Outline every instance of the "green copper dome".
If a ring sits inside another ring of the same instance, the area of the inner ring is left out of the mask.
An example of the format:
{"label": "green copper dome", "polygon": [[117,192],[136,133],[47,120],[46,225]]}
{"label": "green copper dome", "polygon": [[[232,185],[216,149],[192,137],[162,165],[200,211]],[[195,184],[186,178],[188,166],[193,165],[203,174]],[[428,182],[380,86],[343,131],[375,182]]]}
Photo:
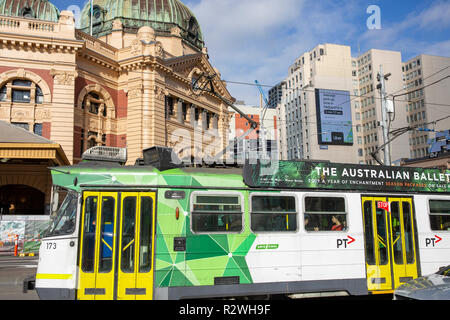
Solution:
{"label": "green copper dome", "polygon": [[34,18],[35,19],[48,21],[57,22],[59,18],[60,13],[58,9],[51,3],[47,0],[0,0],[0,15],[10,16],[15,17]]}
{"label": "green copper dome", "polygon": [[[121,21],[123,26],[124,32],[136,33],[139,28],[143,26],[151,26],[158,34],[170,34],[170,30],[177,25],[181,30],[181,37],[198,48],[203,48],[203,40],[200,27],[195,17],[188,7],[178,0],[93,0],[93,36],[100,37],[111,33],[113,26],[113,21],[117,19]],[[86,33],[90,34],[90,4],[88,1],[81,13],[80,22],[80,29]]]}

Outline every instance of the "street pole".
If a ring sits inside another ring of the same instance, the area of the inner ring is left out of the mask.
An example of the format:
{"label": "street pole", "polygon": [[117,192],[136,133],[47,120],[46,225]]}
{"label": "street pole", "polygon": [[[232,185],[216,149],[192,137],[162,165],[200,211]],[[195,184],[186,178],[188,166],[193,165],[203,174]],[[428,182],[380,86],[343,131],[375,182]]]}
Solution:
{"label": "street pole", "polygon": [[388,132],[388,128],[387,105],[387,95],[385,91],[385,75],[383,74],[382,65],[380,65],[379,79],[380,81],[381,87],[380,89],[382,109],[382,118],[383,136],[383,140],[385,144],[384,151],[384,165],[389,166],[391,165],[390,158],[390,147],[389,143],[386,143],[389,141]]}

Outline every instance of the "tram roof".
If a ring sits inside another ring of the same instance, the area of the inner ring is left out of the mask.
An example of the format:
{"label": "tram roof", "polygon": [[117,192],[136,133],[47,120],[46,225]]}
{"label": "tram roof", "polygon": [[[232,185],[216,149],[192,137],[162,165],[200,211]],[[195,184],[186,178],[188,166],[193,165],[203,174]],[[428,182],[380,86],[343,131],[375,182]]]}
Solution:
{"label": "tram roof", "polygon": [[160,171],[156,168],[152,166],[144,166],[140,165],[124,166],[118,164],[92,161],[93,162],[82,162],[73,166],[57,167],[50,168],[54,184],[60,186],[78,191],[84,188],[107,187],[141,187],[145,186],[172,187],[207,187],[243,188],[247,187],[243,181],[242,168],[218,168],[192,167],[176,168]]}
{"label": "tram roof", "polygon": [[152,187],[221,188],[227,189],[232,188],[298,189],[333,190],[360,190],[366,192],[374,191],[381,192],[405,192],[450,193],[450,170],[445,170],[426,168],[373,166],[311,161],[279,161],[264,165],[259,162],[252,164],[246,163],[243,168],[220,168],[192,167],[174,168],[161,171],[152,166],[122,166],[117,164],[92,161],[80,163],[73,166],[51,168],[54,184],[70,189],[78,190],[82,188],[109,187]]}

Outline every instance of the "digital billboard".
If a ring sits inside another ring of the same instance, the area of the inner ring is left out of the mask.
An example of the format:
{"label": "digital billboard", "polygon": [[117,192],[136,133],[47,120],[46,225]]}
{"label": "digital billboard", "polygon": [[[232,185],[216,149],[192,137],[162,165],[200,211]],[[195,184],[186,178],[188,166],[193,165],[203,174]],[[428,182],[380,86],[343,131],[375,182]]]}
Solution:
{"label": "digital billboard", "polygon": [[318,143],[326,145],[353,145],[353,139],[352,120],[350,91],[346,91],[322,89],[315,89],[316,103],[317,126],[318,132]]}

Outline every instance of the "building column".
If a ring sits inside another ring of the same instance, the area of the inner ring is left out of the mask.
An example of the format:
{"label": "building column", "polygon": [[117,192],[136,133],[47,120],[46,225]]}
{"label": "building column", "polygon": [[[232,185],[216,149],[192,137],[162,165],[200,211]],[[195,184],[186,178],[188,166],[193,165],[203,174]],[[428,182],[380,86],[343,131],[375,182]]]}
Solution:
{"label": "building column", "polygon": [[151,86],[152,78],[151,80],[152,73],[149,66],[146,66],[143,71],[142,100],[142,118],[141,122],[142,130],[142,150],[151,147],[152,127],[151,120],[152,116],[151,111]]}
{"label": "building column", "polygon": [[127,93],[128,97],[127,124],[127,138],[128,160],[127,164],[134,164],[135,159],[142,157],[142,151],[143,147],[142,136],[143,131],[142,124],[142,100],[143,92],[142,85],[139,81],[137,83],[130,85]]}
{"label": "building column", "polygon": [[182,105],[184,101],[180,98],[178,98],[178,101],[176,109],[176,113],[177,121],[180,123],[184,123],[183,114]]}
{"label": "building column", "polygon": [[74,137],[73,133],[74,123],[74,106],[73,101],[75,101],[75,78],[77,77],[77,73],[74,69],[68,70],[62,70],[52,69],[51,74],[54,79],[53,97],[52,101],[51,114],[52,119],[51,124],[50,140],[56,141],[60,144],[70,163],[73,163],[73,157]]}
{"label": "building column", "polygon": [[152,139],[152,146],[166,146],[168,142],[167,121],[166,116],[166,96],[168,93],[164,88],[155,84],[153,92],[153,100],[152,109],[153,115],[151,123],[153,132]]}

